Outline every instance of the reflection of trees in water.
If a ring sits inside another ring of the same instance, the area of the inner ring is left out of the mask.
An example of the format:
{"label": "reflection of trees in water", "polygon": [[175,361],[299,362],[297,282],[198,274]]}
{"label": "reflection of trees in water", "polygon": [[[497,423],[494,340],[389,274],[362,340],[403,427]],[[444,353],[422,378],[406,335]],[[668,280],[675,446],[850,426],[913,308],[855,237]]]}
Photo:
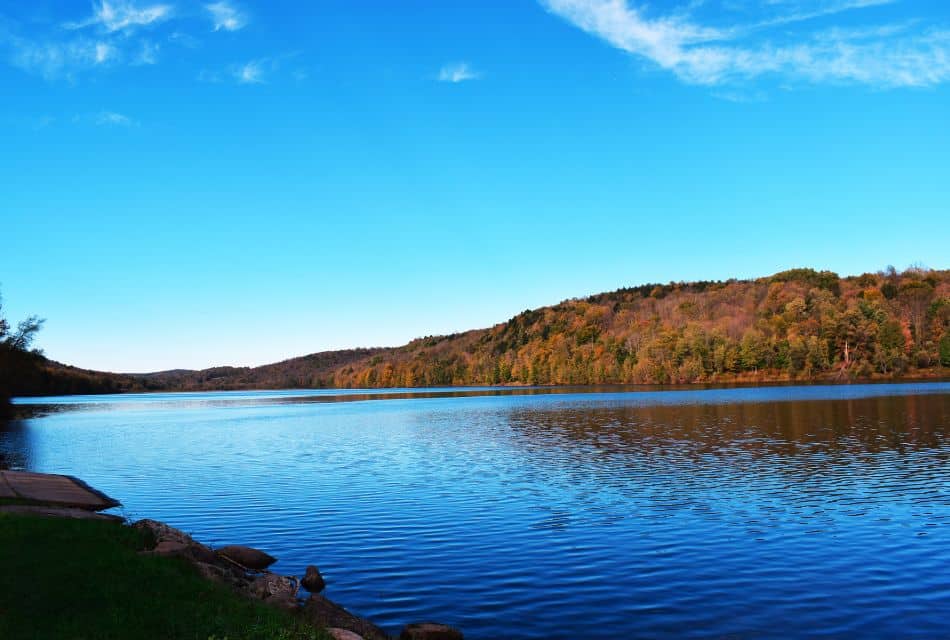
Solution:
{"label": "reflection of trees in water", "polygon": [[698,455],[724,452],[736,447],[749,447],[770,455],[779,454],[794,455],[820,446],[828,452],[843,451],[851,453],[938,447],[945,445],[950,434],[950,394],[834,400],[722,404],[699,404],[599,407],[577,407],[558,409],[523,409],[509,413],[508,421],[524,438],[537,438],[539,442],[594,445],[599,450],[647,453],[665,443],[677,443]]}
{"label": "reflection of trees in water", "polygon": [[829,500],[900,500],[901,488],[913,483],[937,481],[950,462],[950,394],[839,400],[755,403],[519,409],[505,415],[509,441],[523,456],[530,474],[592,502],[610,501],[615,505],[650,505],[639,512],[657,514],[668,508],[704,510],[754,492],[760,497],[756,503],[766,509],[823,511]]}
{"label": "reflection of trees in water", "polygon": [[0,420],[0,469],[31,469],[31,459],[32,447],[29,441],[29,429],[25,420],[12,420],[8,421]]}

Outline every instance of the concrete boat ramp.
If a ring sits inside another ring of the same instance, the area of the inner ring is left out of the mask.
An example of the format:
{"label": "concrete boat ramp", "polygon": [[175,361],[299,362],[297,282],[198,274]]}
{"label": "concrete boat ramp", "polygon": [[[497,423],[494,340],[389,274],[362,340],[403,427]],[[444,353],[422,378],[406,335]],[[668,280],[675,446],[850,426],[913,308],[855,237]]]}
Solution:
{"label": "concrete boat ramp", "polygon": [[118,517],[97,512],[119,506],[119,502],[94,489],[78,479],[71,476],[19,471],[0,470],[0,513],[16,513],[81,518],[114,519]]}

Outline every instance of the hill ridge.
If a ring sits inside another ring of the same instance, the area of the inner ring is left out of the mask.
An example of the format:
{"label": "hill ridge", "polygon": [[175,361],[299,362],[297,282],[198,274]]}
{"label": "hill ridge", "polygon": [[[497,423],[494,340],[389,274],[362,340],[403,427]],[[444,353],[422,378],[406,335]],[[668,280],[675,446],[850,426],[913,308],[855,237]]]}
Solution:
{"label": "hill ridge", "polygon": [[761,278],[642,284],[526,310],[490,327],[442,335],[421,336],[401,346],[345,349],[311,353],[256,367],[212,367],[200,370],[179,369],[143,374],[117,374],[85,370],[38,358],[35,372],[23,378],[18,395],[136,391],[335,387],[363,388],[471,385],[663,383],[787,380],[834,380],[881,377],[946,375],[950,366],[950,271],[916,268],[841,277],[832,272],[799,267]]}

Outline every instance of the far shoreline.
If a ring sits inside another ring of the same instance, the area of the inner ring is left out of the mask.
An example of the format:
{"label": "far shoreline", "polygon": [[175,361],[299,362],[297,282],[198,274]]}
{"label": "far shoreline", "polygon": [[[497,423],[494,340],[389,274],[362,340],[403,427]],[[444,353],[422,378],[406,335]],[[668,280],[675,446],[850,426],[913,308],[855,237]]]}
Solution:
{"label": "far shoreline", "polygon": [[879,376],[838,379],[831,377],[794,379],[786,376],[734,376],[713,380],[667,383],[542,384],[510,383],[494,385],[449,385],[406,387],[267,387],[185,388],[153,389],[137,391],[67,393],[48,395],[23,395],[10,398],[14,406],[36,405],[35,400],[46,398],[87,397],[157,396],[167,394],[247,393],[270,392],[276,393],[311,392],[326,392],[326,397],[334,397],[335,392],[346,396],[396,396],[449,397],[470,392],[474,395],[490,392],[566,392],[589,393],[682,391],[687,390],[774,387],[837,386],[950,382],[950,371],[928,371],[897,377]]}

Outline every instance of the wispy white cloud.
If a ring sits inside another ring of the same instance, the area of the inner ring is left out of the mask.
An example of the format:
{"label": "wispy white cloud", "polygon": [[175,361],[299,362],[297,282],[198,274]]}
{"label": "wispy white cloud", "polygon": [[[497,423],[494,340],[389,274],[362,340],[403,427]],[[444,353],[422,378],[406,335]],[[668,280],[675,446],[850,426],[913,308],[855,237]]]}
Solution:
{"label": "wispy white cloud", "polygon": [[259,60],[254,60],[235,67],[232,72],[233,77],[241,84],[258,84],[264,82],[264,67],[263,62]]}
{"label": "wispy white cloud", "polygon": [[158,61],[158,56],[161,46],[157,43],[145,40],[143,39],[138,55],[135,60],[135,64],[150,65],[155,65]]}
{"label": "wispy white cloud", "polygon": [[[193,9],[179,9],[176,5],[187,4],[177,0],[91,0],[91,10],[88,5],[69,21],[66,16],[56,16],[44,21],[18,22],[0,15],[0,61],[41,76],[51,81],[64,79],[72,83],[92,71],[128,66],[157,65],[165,49],[181,48],[193,51],[192,56],[197,56],[202,43],[197,34],[207,30],[207,20],[210,15],[215,30],[236,31],[248,24],[248,16],[240,7],[228,0],[193,5]],[[219,69],[216,74],[246,83],[264,82],[264,76],[275,68],[278,56],[250,62],[235,69]]]}
{"label": "wispy white cloud", "polygon": [[197,49],[201,44],[200,40],[189,34],[181,31],[175,30],[167,36],[167,42],[190,49]]}
{"label": "wispy white cloud", "polygon": [[910,30],[918,21],[906,21],[908,22],[865,27],[832,27],[814,32],[813,39],[820,41],[837,41],[868,40],[888,38]]}
{"label": "wispy white cloud", "polygon": [[125,31],[159,22],[169,18],[172,14],[172,6],[165,4],[157,4],[145,6],[138,6],[126,0],[102,0],[93,4],[93,15],[79,22],[70,22],[63,25],[69,29],[81,29],[89,27],[99,27],[109,32]]}
{"label": "wispy white cloud", "polygon": [[171,5],[163,4],[137,5],[125,0],[103,0],[93,3],[92,15],[78,22],[56,23],[37,28],[29,35],[20,35],[10,29],[0,31],[0,52],[5,48],[8,60],[13,66],[41,75],[49,80],[65,78],[72,82],[83,72],[114,67],[119,64],[153,64],[157,62],[158,45],[141,38],[134,32],[137,28],[155,24],[170,18],[173,13]]}
{"label": "wispy white cloud", "polygon": [[889,3],[894,0],[833,0],[822,2],[767,0],[766,4],[786,11],[756,22],[712,26],[690,18],[688,12],[648,15],[646,8],[624,0],[540,0],[546,8],[579,28],[636,57],[647,60],[687,82],[705,85],[723,85],[770,75],[786,79],[819,82],[859,83],[883,88],[933,85],[950,81],[950,30],[910,30],[907,23],[900,25],[875,25],[859,29],[794,32],[771,30],[776,26],[822,18],[846,11],[855,11]]}
{"label": "wispy white cloud", "polygon": [[104,42],[97,42],[95,46],[95,60],[96,64],[101,64],[114,57],[115,55],[115,49],[111,44]]}
{"label": "wispy white cloud", "polygon": [[750,25],[753,28],[762,28],[808,21],[849,11],[892,4],[899,0],[826,0],[820,3],[784,0],[773,0],[766,2],[767,5],[778,6],[782,8],[783,12]]}
{"label": "wispy white cloud", "polygon": [[482,74],[472,69],[468,63],[464,62],[445,64],[440,70],[437,77],[439,81],[443,82],[458,83],[465,81],[478,79]]}
{"label": "wispy white cloud", "polygon": [[49,79],[65,75],[71,77],[74,72],[105,66],[116,61],[122,56],[117,48],[105,41],[86,38],[76,38],[61,42],[38,41],[17,37],[9,37],[6,42],[11,49],[10,62],[15,66],[28,71],[37,73]]}
{"label": "wispy white cloud", "polygon": [[205,8],[210,14],[213,24],[214,31],[224,30],[229,31],[236,31],[246,26],[248,19],[246,14],[227,1],[223,0],[215,3],[206,4]]}
{"label": "wispy white cloud", "polygon": [[102,111],[95,115],[94,121],[96,125],[103,126],[110,126],[129,127],[133,125],[134,121],[126,115],[112,111]]}
{"label": "wispy white cloud", "polygon": [[303,67],[294,67],[288,68],[288,61],[293,60],[297,55],[296,51],[285,54],[259,58],[219,68],[204,68],[196,75],[199,81],[214,84],[228,82],[250,85],[269,83],[274,77],[286,80],[292,79],[297,82],[305,81],[309,76],[309,72]]}

